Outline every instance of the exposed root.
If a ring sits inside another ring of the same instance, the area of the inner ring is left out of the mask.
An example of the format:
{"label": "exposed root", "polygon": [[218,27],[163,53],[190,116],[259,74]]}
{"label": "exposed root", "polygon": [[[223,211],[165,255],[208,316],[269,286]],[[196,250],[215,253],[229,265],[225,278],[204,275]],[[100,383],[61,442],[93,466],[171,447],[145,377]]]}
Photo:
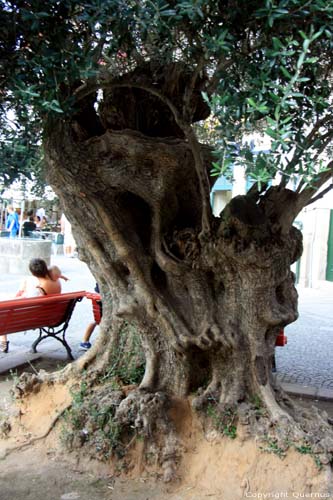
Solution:
{"label": "exposed root", "polygon": [[146,447],[154,448],[154,454],[158,454],[157,460],[163,471],[163,476],[165,483],[175,478],[180,452],[180,445],[173,425],[169,417],[167,412],[170,405],[170,401],[166,394],[160,392],[149,394],[138,390],[130,393],[127,398],[122,401],[116,413],[116,418],[120,424],[127,425],[134,425],[136,431],[146,439]]}
{"label": "exposed root", "polygon": [[230,405],[231,398],[227,398],[228,404],[223,404],[223,399],[220,395],[221,387],[217,383],[209,385],[205,391],[201,391],[192,401],[192,406],[198,413],[205,433],[209,433],[213,426],[219,433],[235,438],[237,425],[243,437],[255,437],[261,449],[284,457],[289,448],[294,448],[300,452],[310,454],[318,466],[333,464],[333,426],[325,412],[320,416],[317,408],[313,407],[311,411],[301,408],[284,393],[281,388],[276,388],[276,395],[270,387],[262,387],[260,393],[240,403],[236,400]]}
{"label": "exposed root", "polygon": [[260,394],[262,401],[264,407],[266,407],[269,413],[272,424],[276,424],[285,425],[292,424],[293,419],[292,419],[291,415],[281,408],[277,402],[274,394],[270,385],[260,386]]}
{"label": "exposed root", "polygon": [[[105,461],[114,455],[121,459],[127,457],[140,439],[143,443],[144,461],[148,462],[154,456],[154,465],[163,470],[164,481],[170,481],[175,478],[182,451],[180,440],[170,415],[171,399],[165,392],[148,392],[133,386],[124,387],[116,375],[98,378],[101,385],[95,385],[97,375],[90,370],[72,393],[73,401],[55,417],[44,434],[5,452],[5,456],[18,449],[22,449],[47,436],[61,416],[64,416],[65,434],[64,444],[71,450],[84,447],[92,457]],[[284,393],[280,387],[260,386],[257,394],[242,398],[237,384],[226,387],[214,376],[209,386],[204,390],[199,390],[191,405],[199,415],[205,433],[210,431],[213,426],[219,433],[234,438],[238,431],[244,437],[255,437],[261,449],[284,457],[290,446],[313,457],[317,464],[324,465],[333,463],[333,428],[326,414],[319,415],[318,410],[313,408],[311,412],[300,408]],[[15,388],[16,395],[20,398],[39,392],[43,384],[53,385],[48,377],[44,378],[44,371],[37,374],[23,374]]]}
{"label": "exposed root", "polygon": [[41,370],[38,375],[29,373],[25,373],[21,374],[19,380],[15,385],[12,391],[15,398],[20,399],[24,398],[30,394],[35,394],[39,392],[43,383],[47,380],[49,381],[48,373]]}
{"label": "exposed root", "polygon": [[41,435],[33,438],[26,442],[21,444],[21,445],[16,446],[6,449],[5,452],[1,455],[1,459],[5,459],[6,458],[12,453],[26,448],[32,445],[36,442],[38,441],[46,438],[54,428],[56,424],[68,409],[69,407],[70,409],[71,404],[69,404],[60,412],[54,417],[46,431]]}
{"label": "exposed root", "polygon": [[73,395],[73,403],[70,409],[64,415],[62,435],[62,441],[66,448],[72,451],[85,447],[85,454],[90,454],[92,458],[104,461],[114,456],[123,461],[124,468],[130,465],[130,450],[137,445],[138,440],[143,442],[144,461],[149,465],[152,458],[155,466],[163,471],[164,481],[170,481],[175,478],[180,455],[180,444],[172,421],[168,414],[170,400],[163,392],[147,393],[129,386],[129,392],[123,387],[116,388],[114,380],[103,385],[93,389],[82,384]]}

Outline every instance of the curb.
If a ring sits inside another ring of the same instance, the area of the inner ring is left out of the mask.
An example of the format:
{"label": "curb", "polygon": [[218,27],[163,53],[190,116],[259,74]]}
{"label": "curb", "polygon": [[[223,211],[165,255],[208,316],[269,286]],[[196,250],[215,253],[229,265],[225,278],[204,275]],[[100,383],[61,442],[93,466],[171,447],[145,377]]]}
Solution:
{"label": "curb", "polygon": [[0,375],[9,374],[7,373],[33,361],[40,359],[43,355],[40,353],[23,352],[21,353],[14,353],[8,356],[8,355],[1,357],[0,364]]}
{"label": "curb", "polygon": [[288,383],[280,383],[283,390],[287,393],[294,396],[298,396],[304,398],[312,399],[329,401],[333,401],[333,390],[329,390],[329,389],[311,386],[303,386],[298,384]]}

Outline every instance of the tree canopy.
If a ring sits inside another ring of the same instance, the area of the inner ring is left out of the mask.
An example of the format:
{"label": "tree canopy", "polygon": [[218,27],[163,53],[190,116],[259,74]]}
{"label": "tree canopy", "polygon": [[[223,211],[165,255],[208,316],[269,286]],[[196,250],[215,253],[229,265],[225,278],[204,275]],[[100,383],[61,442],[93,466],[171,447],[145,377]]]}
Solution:
{"label": "tree canopy", "polygon": [[[318,181],[318,173],[327,169],[327,160],[332,134],[332,30],[333,2],[324,0],[236,1],[169,1],[164,0],[146,1],[97,0],[82,2],[72,0],[56,1],[7,1],[1,0],[0,60],[2,145],[1,170],[3,178],[10,183],[17,173],[28,174],[40,159],[38,151],[46,118],[59,114],[65,119],[78,113],[83,100],[96,93],[95,100],[98,104],[98,92],[130,84],[138,89],[145,89],[165,102],[180,125],[187,125],[209,114],[196,111],[192,91],[201,92],[217,119],[217,157],[213,167],[213,175],[229,174],[232,164],[242,163],[254,180],[265,183],[278,173],[282,174],[281,182],[286,183],[291,175],[297,174],[296,184],[299,190]],[[235,148],[241,137],[258,129],[272,138],[271,151],[254,155],[248,147]],[[183,94],[180,88],[163,90],[169,80],[161,75],[161,68],[171,71],[171,65],[175,68],[185,67],[192,84]],[[149,80],[151,73],[156,81]]]}

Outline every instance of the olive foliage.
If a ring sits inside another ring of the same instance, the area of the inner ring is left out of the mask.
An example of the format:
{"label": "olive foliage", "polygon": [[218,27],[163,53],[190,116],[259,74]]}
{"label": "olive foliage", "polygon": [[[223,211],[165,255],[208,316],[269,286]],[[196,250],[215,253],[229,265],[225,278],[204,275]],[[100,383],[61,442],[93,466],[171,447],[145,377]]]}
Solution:
{"label": "olive foliage", "polygon": [[[84,98],[92,92],[104,89],[125,75],[142,72],[144,85],[144,69],[147,64],[156,69],[176,63],[192,71],[192,81],[177,102],[169,102],[167,93],[161,96],[177,115],[177,120],[190,125],[193,121],[194,108],[191,104],[191,87],[199,76],[204,81],[202,92],[214,115],[216,157],[212,169],[213,175],[231,175],[234,163],[245,165],[248,174],[261,185],[279,174],[283,184],[296,175],[295,184],[299,191],[310,186],[316,190],[328,176],[330,148],[332,137],[332,43],[333,2],[329,0],[268,0],[264,1],[220,0],[88,0],[81,2],[74,0],[1,0],[0,5],[1,156],[0,169],[2,182],[8,184],[19,174],[29,175],[42,164],[41,143],[47,118],[53,114],[66,118],[79,113]],[[254,155],[249,146],[235,147],[245,134],[252,134],[257,129],[271,138],[271,150]]]}

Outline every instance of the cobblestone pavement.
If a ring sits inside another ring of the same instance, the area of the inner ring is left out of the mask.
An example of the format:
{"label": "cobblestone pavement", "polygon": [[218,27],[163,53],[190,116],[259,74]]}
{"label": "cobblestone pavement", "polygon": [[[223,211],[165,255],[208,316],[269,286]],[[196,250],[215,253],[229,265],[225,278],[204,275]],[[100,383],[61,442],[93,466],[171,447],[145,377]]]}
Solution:
{"label": "cobblestone pavement", "polygon": [[283,382],[323,388],[333,390],[333,283],[323,289],[299,288],[299,317],[296,322],[286,327],[285,332],[288,338],[288,344],[282,348],[276,348],[276,357],[278,378]]}
{"label": "cobblestone pavement", "polygon": [[[289,344],[282,348],[276,348],[277,375],[280,382],[333,390],[333,283],[323,289],[299,288],[299,319],[285,329]],[[52,264],[58,265],[64,274],[69,278],[69,282],[63,282],[63,292],[84,290],[93,291],[95,280],[86,265],[78,259],[55,255],[52,259]],[[68,328],[66,337],[72,349],[75,359],[84,353],[78,349],[86,325],[93,320],[90,301],[84,299],[81,303],[77,304]],[[28,332],[9,335],[10,351],[7,355],[0,353],[0,371],[5,358],[8,362],[10,357],[29,352],[31,344],[36,337],[36,332]],[[0,283],[0,300],[11,298],[15,295],[23,276],[13,275],[2,275]],[[58,359],[62,361],[66,359],[66,351],[60,343],[52,339],[47,339],[38,346],[38,351],[45,356]],[[97,327],[92,338],[92,343],[98,332]]]}

